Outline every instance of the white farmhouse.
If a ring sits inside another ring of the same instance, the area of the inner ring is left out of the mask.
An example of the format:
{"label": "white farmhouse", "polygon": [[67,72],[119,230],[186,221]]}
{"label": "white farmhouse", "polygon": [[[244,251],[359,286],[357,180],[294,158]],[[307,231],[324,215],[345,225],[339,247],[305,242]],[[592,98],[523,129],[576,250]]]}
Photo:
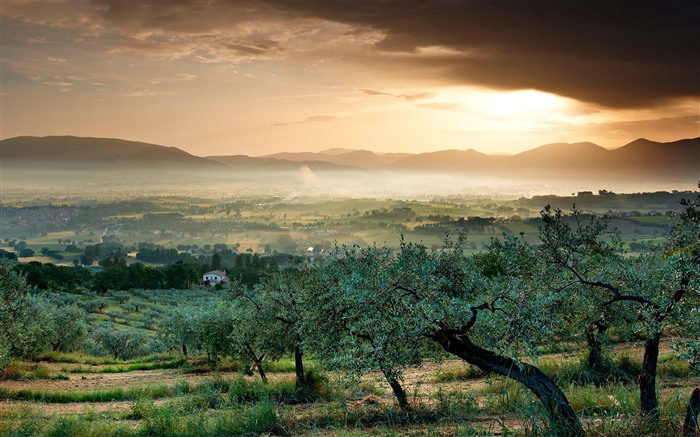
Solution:
{"label": "white farmhouse", "polygon": [[225,271],[214,270],[204,274],[202,279],[205,286],[213,287],[220,283],[228,283],[229,279],[226,275]]}

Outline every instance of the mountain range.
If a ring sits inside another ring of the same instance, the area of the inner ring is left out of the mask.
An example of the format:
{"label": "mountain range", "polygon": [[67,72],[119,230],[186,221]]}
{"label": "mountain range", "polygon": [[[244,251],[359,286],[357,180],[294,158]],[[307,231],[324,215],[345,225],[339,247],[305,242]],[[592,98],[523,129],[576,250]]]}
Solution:
{"label": "mountain range", "polygon": [[607,149],[590,142],[548,144],[514,155],[489,155],[473,150],[447,150],[417,154],[403,153],[378,154],[371,151],[335,148],[317,152],[280,153],[259,157],[240,155],[199,157],[177,148],[118,139],[65,136],[32,137],[23,136],[0,140],[0,150],[3,169],[22,169],[69,170],[83,169],[106,170],[130,170],[135,169],[181,171],[204,171],[217,173],[244,172],[272,172],[297,171],[301,168],[307,168],[313,172],[350,171],[377,171],[423,172],[516,177],[544,177],[557,178],[598,176],[619,178],[644,177],[668,180],[698,180],[700,176],[700,137],[663,143],[640,138],[616,149]]}

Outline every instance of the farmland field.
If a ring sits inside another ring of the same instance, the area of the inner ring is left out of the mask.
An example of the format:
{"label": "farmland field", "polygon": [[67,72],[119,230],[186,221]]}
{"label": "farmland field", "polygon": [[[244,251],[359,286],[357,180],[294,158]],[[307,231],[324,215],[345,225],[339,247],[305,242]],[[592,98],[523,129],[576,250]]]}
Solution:
{"label": "farmland field", "polygon": [[[451,359],[407,369],[404,376],[404,385],[411,398],[412,412],[402,412],[395,403],[389,387],[381,375],[370,373],[358,379],[349,379],[333,373],[323,373],[314,364],[320,383],[311,399],[298,399],[295,394],[293,362],[282,360],[269,369],[269,385],[263,385],[258,377],[241,374],[240,363],[228,361],[216,372],[173,355],[126,361],[101,360],[79,355],[50,355],[50,361],[18,362],[4,372],[16,380],[2,382],[0,410],[0,431],[1,435],[54,434],[61,430],[83,435],[217,435],[224,433],[315,435],[363,435],[367,433],[387,435],[516,435],[544,431],[544,419],[535,399],[518,384],[495,377],[486,378],[473,368]],[[565,391],[590,435],[635,435],[646,428],[636,417],[637,405],[634,383],[621,383],[600,387],[576,384],[575,375],[581,358],[575,351],[544,354],[540,366],[565,384]],[[659,388],[664,412],[661,429],[646,435],[672,435],[679,430],[685,410],[687,397],[697,381],[689,376],[687,367],[675,359],[666,342],[662,347]],[[638,362],[641,357],[641,345],[621,345],[614,349],[612,357],[617,363]]]}

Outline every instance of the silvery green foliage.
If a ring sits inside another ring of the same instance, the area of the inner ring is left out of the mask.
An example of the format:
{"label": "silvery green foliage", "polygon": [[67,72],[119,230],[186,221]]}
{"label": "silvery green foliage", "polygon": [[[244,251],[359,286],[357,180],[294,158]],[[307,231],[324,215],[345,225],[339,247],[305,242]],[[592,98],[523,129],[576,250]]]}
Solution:
{"label": "silvery green foliage", "polygon": [[194,349],[196,340],[195,333],[195,313],[199,308],[191,306],[179,306],[167,309],[159,323],[158,335],[163,343],[173,349],[186,351],[187,348]]}
{"label": "silvery green foliage", "polygon": [[295,353],[295,347],[302,348],[303,343],[310,334],[305,328],[303,321],[308,309],[315,306],[316,302],[313,298],[315,287],[319,286],[315,278],[316,270],[299,270],[291,268],[271,274],[258,283],[252,292],[245,292],[246,296],[240,295],[235,299],[239,301],[244,300],[255,301],[256,311],[265,318],[258,318],[258,323],[265,323],[267,332],[273,337],[266,342],[274,349],[273,355],[277,355],[282,352]]}
{"label": "silvery green foliage", "polygon": [[[480,314],[477,322],[472,329],[472,336],[479,341],[481,345],[507,356],[514,357],[524,354],[535,355],[537,346],[547,341],[551,341],[553,334],[563,324],[557,316],[562,312],[551,311],[562,304],[559,294],[547,293],[547,283],[543,281],[542,274],[535,249],[520,238],[512,236],[503,236],[502,240],[493,238],[486,251],[465,261],[480,279],[474,285],[482,289],[479,293],[473,291],[474,301],[468,305],[473,306],[489,304]],[[462,295],[466,305],[469,295]]]}
{"label": "silvery green foliage", "polygon": [[284,344],[284,350],[292,352],[295,346],[306,335],[302,330],[302,320],[304,316],[304,309],[307,304],[306,299],[316,283],[313,279],[314,271],[305,271],[289,268],[272,274],[264,278],[257,284],[252,292],[241,290],[236,298],[238,300],[244,299],[256,301],[254,305],[258,312],[263,312],[273,326],[272,329]]}
{"label": "silvery green foliage", "polygon": [[555,298],[544,294],[533,261],[533,249],[519,239],[507,238],[502,241],[494,241],[484,255],[472,258],[463,254],[460,241],[442,250],[431,252],[421,245],[403,243],[397,251],[375,247],[346,249],[343,255],[326,263],[318,273],[319,285],[316,289],[315,304],[305,319],[309,332],[315,332],[310,341],[323,358],[335,367],[358,373],[376,370],[386,370],[400,376],[402,368],[421,363],[420,342],[442,326],[459,327],[470,324],[470,335],[483,346],[511,356],[533,350],[536,345],[551,338],[552,331],[563,322],[556,315],[543,312],[542,306],[555,306]]}
{"label": "silvery green foliage", "polygon": [[304,322],[310,337],[307,341],[326,363],[333,367],[357,374],[377,370],[399,374],[402,367],[419,363],[418,341],[423,332],[423,326],[420,322],[415,299],[408,296],[409,292],[400,290],[400,278],[408,273],[408,269],[401,271],[401,262],[389,249],[372,247],[364,249],[354,248],[345,251],[345,255],[329,261],[317,274],[318,286],[313,288],[313,296],[309,296],[309,304]]}
{"label": "silvery green foliage", "polygon": [[255,365],[261,371],[262,360],[278,360],[289,348],[290,340],[287,332],[287,327],[276,318],[281,311],[270,297],[269,293],[265,296],[258,295],[260,290],[247,290],[243,284],[233,284],[231,290],[232,297],[229,304],[232,320],[231,329],[228,336],[230,354]]}
{"label": "silvery green foliage", "polygon": [[143,345],[145,341],[144,335],[131,329],[119,328],[113,325],[111,326],[103,326],[94,331],[94,338],[98,345],[106,352],[116,359],[129,359],[140,354]]}
{"label": "silvery green foliage", "polygon": [[700,194],[694,199],[689,199],[681,202],[686,208],[678,215],[676,223],[672,230],[667,251],[669,259],[675,264],[675,269],[679,271],[679,275],[687,279],[690,292],[686,300],[679,306],[684,315],[683,324],[686,329],[686,337],[691,339],[676,342],[675,347],[680,353],[681,358],[688,360],[694,373],[700,375]]}
{"label": "silvery green foliage", "polygon": [[210,364],[216,365],[221,357],[230,354],[231,350],[231,345],[230,336],[235,327],[235,323],[229,303],[222,300],[209,307],[196,309],[190,313],[189,321],[192,327],[193,342],[198,350],[206,353]]}
{"label": "silvery green foliage", "polygon": [[687,303],[690,299],[676,300],[675,291],[682,287],[687,288],[688,268],[690,261],[685,253],[659,250],[655,250],[636,255],[626,253],[615,233],[609,229],[607,220],[591,216],[585,216],[576,209],[568,216],[557,210],[546,208],[542,213],[543,225],[540,231],[542,256],[550,266],[553,289],[575,302],[576,316],[571,318],[570,333],[582,332],[586,324],[601,322],[607,326],[616,326],[631,337],[647,337],[663,331],[668,326],[677,326],[688,313]]}
{"label": "silvery green foliage", "polygon": [[46,349],[44,318],[41,310],[30,297],[29,289],[24,278],[14,272],[10,263],[0,260],[0,368],[4,368],[13,358],[30,358]]}
{"label": "silvery green foliage", "polygon": [[45,330],[43,338],[54,351],[66,352],[70,352],[78,350],[87,336],[88,327],[87,320],[87,316],[84,310],[71,303],[65,303],[71,301],[61,300],[63,304],[54,301],[43,297],[35,297],[34,302],[41,310],[44,316]]}

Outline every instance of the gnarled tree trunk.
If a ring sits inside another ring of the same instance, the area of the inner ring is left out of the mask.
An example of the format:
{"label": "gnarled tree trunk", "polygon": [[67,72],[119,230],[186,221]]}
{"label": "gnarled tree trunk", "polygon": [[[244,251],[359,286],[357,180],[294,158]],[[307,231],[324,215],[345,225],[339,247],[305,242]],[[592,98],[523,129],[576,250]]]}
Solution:
{"label": "gnarled tree trunk", "polygon": [[305,386],[306,382],[303,363],[303,351],[300,344],[298,342],[295,346],[295,352],[294,350],[295,360],[296,383],[296,387],[299,388]]}
{"label": "gnarled tree trunk", "polygon": [[585,336],[588,348],[588,352],[587,363],[588,367],[594,372],[598,372],[602,367],[602,346],[595,333],[594,328],[591,327],[585,331]]}
{"label": "gnarled tree trunk", "polygon": [[471,342],[467,335],[457,335],[444,330],[439,330],[432,337],[448,352],[459,357],[484,371],[501,375],[514,379],[524,385],[536,395],[546,409],[551,425],[556,430],[557,435],[571,437],[581,437],[585,435],[580,421],[565,395],[553,381],[537,367],[508,358],[482,348]]}
{"label": "gnarled tree trunk", "polygon": [[700,388],[695,388],[692,393],[689,401],[684,423],[682,437],[692,437],[696,435],[698,431],[698,415],[700,412]]}
{"label": "gnarled tree trunk", "polygon": [[393,372],[382,369],[382,372],[389,383],[391,388],[393,392],[396,397],[400,407],[404,411],[408,411],[410,408],[407,400],[407,396],[403,388]]}
{"label": "gnarled tree trunk", "polygon": [[656,389],[656,377],[659,352],[660,333],[655,333],[645,341],[645,349],[642,366],[642,372],[639,377],[640,397],[641,414],[653,422],[658,421],[659,413]]}

